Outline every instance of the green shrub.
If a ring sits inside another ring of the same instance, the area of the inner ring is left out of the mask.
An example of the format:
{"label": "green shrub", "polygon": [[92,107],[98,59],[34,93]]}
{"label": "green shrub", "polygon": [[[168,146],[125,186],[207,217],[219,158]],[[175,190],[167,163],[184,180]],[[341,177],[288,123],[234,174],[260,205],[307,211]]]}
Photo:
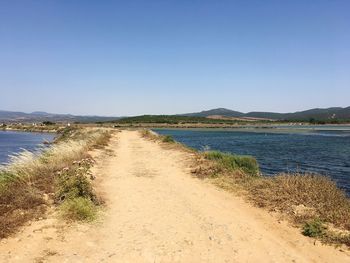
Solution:
{"label": "green shrub", "polygon": [[151,134],[150,130],[146,129],[145,129],[141,131],[141,135],[144,137],[149,137]]}
{"label": "green shrub", "polygon": [[13,174],[7,171],[4,171],[0,170],[0,193],[4,191],[5,191],[8,186],[9,183],[15,182],[17,178],[16,175]]}
{"label": "green shrub", "polygon": [[306,222],[304,226],[303,227],[303,232],[302,230],[303,235],[311,237],[320,237],[326,234],[325,233],[326,228],[321,220],[317,219],[313,219],[313,220]]}
{"label": "green shrub", "polygon": [[97,213],[97,209],[93,202],[89,199],[81,197],[77,197],[77,198],[70,199],[65,201],[60,207],[62,216],[66,219],[71,220],[88,221],[92,221],[96,219]]}
{"label": "green shrub", "polygon": [[56,123],[49,121],[45,121],[41,124],[48,126],[47,125],[51,126],[49,125],[55,125]]}
{"label": "green shrub", "polygon": [[241,170],[247,174],[253,176],[258,176],[259,174],[259,167],[257,162],[256,159],[250,156],[245,156],[235,155],[227,153],[223,153],[218,151],[208,151],[210,152],[205,152],[205,158],[209,160],[212,160],[217,161],[220,166],[225,169],[231,170],[235,170],[239,169]]}
{"label": "green shrub", "polygon": [[95,201],[96,199],[92,186],[89,180],[86,176],[90,168],[90,164],[85,161],[80,161],[78,166],[77,164],[71,168],[66,168],[61,171],[58,175],[56,181],[56,192],[55,196],[57,201],[63,201],[67,199],[72,199],[80,197],[86,198],[92,200],[90,201]]}
{"label": "green shrub", "polygon": [[224,155],[224,153],[217,151],[209,151],[205,152],[205,157],[210,160],[222,160]]}
{"label": "green shrub", "polygon": [[162,141],[168,143],[174,143],[175,141],[172,136],[168,135],[167,135],[163,137]]}

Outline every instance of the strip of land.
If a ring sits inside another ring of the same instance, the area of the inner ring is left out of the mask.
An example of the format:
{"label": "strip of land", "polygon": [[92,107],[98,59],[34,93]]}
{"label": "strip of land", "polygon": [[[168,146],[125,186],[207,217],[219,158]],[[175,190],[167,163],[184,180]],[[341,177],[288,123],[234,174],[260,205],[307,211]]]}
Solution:
{"label": "strip of land", "polygon": [[193,177],[191,173],[191,164],[195,154],[170,147],[165,149],[159,143],[142,138],[138,131],[124,131],[114,134],[107,151],[96,150],[92,153],[97,161],[93,172],[97,179],[93,182],[97,191],[105,200],[105,207],[96,223],[88,224],[75,223],[67,224],[58,218],[54,211],[46,216],[27,225],[18,233],[0,242],[0,262],[349,262],[350,255],[347,251],[324,245],[317,241],[301,235],[299,229],[292,227],[263,210],[252,206],[239,197],[219,189],[207,182]]}

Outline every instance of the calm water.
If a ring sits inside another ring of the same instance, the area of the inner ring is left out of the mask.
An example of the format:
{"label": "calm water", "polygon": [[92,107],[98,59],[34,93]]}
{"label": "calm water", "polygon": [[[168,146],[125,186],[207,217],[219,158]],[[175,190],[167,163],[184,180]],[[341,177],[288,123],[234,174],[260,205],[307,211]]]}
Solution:
{"label": "calm water", "polygon": [[297,171],[302,172],[308,171],[318,173],[332,177],[341,188],[345,189],[348,194],[350,194],[350,126],[336,127],[329,127],[325,126],[317,127],[304,127],[295,128],[283,127],[277,129],[246,129],[224,130],[195,130],[155,129],[155,131],[161,134],[172,135],[176,140],[196,149],[201,150],[206,149],[217,150],[239,154],[256,156],[262,172],[267,175],[272,175],[282,172],[293,172]]}
{"label": "calm water", "polygon": [[9,155],[20,152],[24,149],[29,151],[33,151],[45,141],[52,141],[55,136],[54,134],[40,133],[17,132],[9,131],[0,131],[0,164],[3,164],[9,161]]}

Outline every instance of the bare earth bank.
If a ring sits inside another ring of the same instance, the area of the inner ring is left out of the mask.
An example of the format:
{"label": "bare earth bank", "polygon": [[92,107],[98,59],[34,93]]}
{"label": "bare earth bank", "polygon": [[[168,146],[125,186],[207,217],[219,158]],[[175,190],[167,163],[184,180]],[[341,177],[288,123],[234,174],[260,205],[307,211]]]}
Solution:
{"label": "bare earth bank", "polygon": [[113,138],[110,147],[114,154],[97,157],[98,163],[95,169],[97,177],[97,187],[106,199],[106,206],[99,221],[93,224],[82,224],[66,225],[51,213],[48,218],[33,222],[14,237],[1,241],[0,246],[0,262],[308,262],[350,262],[349,252],[343,252],[333,247],[323,245],[300,234],[300,230],[291,227],[262,210],[251,206],[238,197],[218,189],[212,185],[191,177],[189,165],[189,153],[162,148],[159,144],[144,139],[135,131],[122,131]]}

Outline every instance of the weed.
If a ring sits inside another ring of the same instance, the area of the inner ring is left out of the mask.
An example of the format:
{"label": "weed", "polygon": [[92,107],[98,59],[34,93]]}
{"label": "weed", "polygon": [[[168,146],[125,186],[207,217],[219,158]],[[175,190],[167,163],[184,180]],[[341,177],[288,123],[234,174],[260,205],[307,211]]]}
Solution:
{"label": "weed", "polygon": [[321,237],[325,235],[326,228],[324,224],[321,220],[317,219],[313,219],[313,220],[306,222],[303,227],[303,232],[302,230],[303,235],[311,237]]}
{"label": "weed", "polygon": [[175,143],[175,141],[172,136],[168,135],[162,137],[162,142],[169,143]]}
{"label": "weed", "polygon": [[96,202],[96,196],[93,191],[93,189],[89,180],[87,177],[90,167],[92,163],[91,159],[84,159],[75,163],[72,167],[68,168],[68,167],[57,173],[56,182],[56,189],[55,198],[57,202],[61,202],[67,199],[72,199],[80,197],[86,198],[92,201]]}
{"label": "weed", "polygon": [[90,199],[82,197],[78,197],[71,199],[67,200],[62,204],[60,208],[61,214],[64,218],[70,220],[89,221],[93,221],[96,217],[97,213],[97,209],[93,202]]}
{"label": "weed", "polygon": [[239,169],[243,171],[245,173],[252,176],[258,176],[259,174],[259,167],[257,162],[256,159],[250,156],[243,156],[235,155],[227,153],[223,153],[218,151],[210,151],[204,153],[205,158],[209,160],[213,160],[217,162],[222,169],[229,170],[233,171]]}

